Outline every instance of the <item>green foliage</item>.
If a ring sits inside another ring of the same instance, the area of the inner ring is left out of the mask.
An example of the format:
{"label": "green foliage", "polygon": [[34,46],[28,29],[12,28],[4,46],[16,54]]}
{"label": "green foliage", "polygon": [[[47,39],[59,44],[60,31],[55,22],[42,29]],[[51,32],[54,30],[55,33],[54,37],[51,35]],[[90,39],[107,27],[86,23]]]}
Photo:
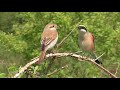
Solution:
{"label": "green foliage", "polygon": [[[58,43],[73,29],[75,28],[76,24],[77,24],[82,20],[81,24],[86,26],[88,30],[88,31],[93,33],[95,37],[95,43],[96,51],[95,51],[97,55],[98,56],[105,52],[105,55],[100,58],[102,59],[100,59],[103,63],[104,67],[111,71],[113,73],[115,73],[119,62],[120,56],[120,29],[119,31],[120,25],[120,13],[118,12],[15,12],[1,12],[0,15],[0,20],[1,18],[0,25],[0,65],[1,63],[0,70],[0,77],[9,77],[13,76],[20,66],[23,66],[33,58],[39,55],[40,51],[40,46],[41,34],[43,30],[45,25],[49,23],[56,23],[58,26],[58,30],[59,36]],[[62,77],[69,78],[96,78],[105,77],[103,78],[110,77],[104,73],[95,66],[94,65],[89,63],[90,62],[79,62],[75,59],[71,57],[62,57],[56,59],[58,60],[54,60],[54,58],[48,58],[50,59],[45,61],[40,65],[34,65],[29,68],[23,75],[22,77],[34,78],[38,77],[47,78],[64,78]],[[62,45],[61,48],[59,48],[58,52],[76,52],[81,50],[78,46],[77,40],[78,36],[78,33],[76,28]],[[51,73],[55,70],[59,69],[67,63],[68,67],[64,69],[59,70],[58,72],[48,77],[47,74]],[[120,74],[120,69],[118,69],[118,73],[117,75],[119,78]]]}
{"label": "green foliage", "polygon": [[6,78],[6,74],[4,73],[0,73],[0,78]]}
{"label": "green foliage", "polygon": [[2,31],[7,32],[5,33],[11,32],[12,26],[14,23],[16,19],[15,18],[15,14],[17,13],[13,12],[0,12],[0,31]]}
{"label": "green foliage", "polygon": [[1,31],[0,34],[0,63],[1,61],[0,65],[1,63],[0,67],[1,71],[3,71],[7,73],[8,73],[7,69],[9,66],[23,64],[24,61],[25,63],[25,59],[24,56],[25,58],[24,52],[27,48],[27,46],[26,42],[20,40],[15,36],[11,35],[13,34],[8,34],[8,35],[4,32]]}

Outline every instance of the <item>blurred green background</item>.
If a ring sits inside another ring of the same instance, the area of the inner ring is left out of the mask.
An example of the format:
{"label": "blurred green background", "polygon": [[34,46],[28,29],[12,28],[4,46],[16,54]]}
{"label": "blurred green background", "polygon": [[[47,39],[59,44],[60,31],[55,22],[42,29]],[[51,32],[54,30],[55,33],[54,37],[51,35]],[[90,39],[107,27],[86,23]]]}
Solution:
{"label": "blurred green background", "polygon": [[[101,58],[104,67],[114,74],[115,74],[117,68],[119,63],[120,63],[120,13],[118,12],[0,12],[0,77],[2,78],[6,77],[5,78],[14,76],[17,72],[19,68],[23,67],[26,63],[30,62],[31,59],[37,56],[39,56],[40,50],[40,46],[41,34],[43,30],[45,25],[49,23],[53,23],[57,24],[59,28],[58,31],[59,35],[58,44],[74,27],[75,29],[76,23],[77,24],[82,20],[81,24],[86,26],[89,32],[93,33],[95,37],[96,52],[97,56],[98,56],[105,52],[105,53]],[[78,62],[75,58],[69,57],[61,57],[54,60],[53,59],[55,58],[48,58],[50,59],[43,61],[44,62],[40,65],[34,65],[29,68],[26,72],[22,74],[22,77],[29,78],[37,78],[35,77],[42,78],[95,78],[109,78],[109,76],[94,65],[88,62]],[[81,50],[78,46],[77,40],[78,36],[78,33],[76,28],[69,37],[62,45],[59,49],[58,52],[74,52],[81,51]],[[63,65],[67,65],[69,66],[64,69],[62,69],[52,75],[49,76],[47,75],[55,70],[60,69]],[[116,75],[118,77],[120,77],[120,68],[118,68],[118,71]]]}

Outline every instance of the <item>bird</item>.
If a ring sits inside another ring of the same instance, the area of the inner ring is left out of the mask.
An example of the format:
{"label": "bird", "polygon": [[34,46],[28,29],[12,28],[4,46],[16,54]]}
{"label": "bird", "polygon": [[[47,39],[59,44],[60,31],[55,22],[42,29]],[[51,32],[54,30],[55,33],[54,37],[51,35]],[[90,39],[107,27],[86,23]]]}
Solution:
{"label": "bird", "polygon": [[[87,29],[84,25],[80,25],[76,28],[78,28],[79,35],[78,36],[78,40],[79,46],[82,50],[84,52],[90,52],[92,56],[93,59],[96,59],[97,57],[95,53],[95,43],[94,42],[95,38],[93,34],[87,31]],[[98,60],[95,60],[96,63],[101,64],[103,63],[97,59]]]}
{"label": "bird", "polygon": [[43,31],[41,35],[41,52],[39,56],[39,60],[38,60],[37,64],[41,64],[42,61],[45,57],[47,51],[53,48],[56,44],[58,40],[58,34],[57,29],[57,25],[52,23],[50,23],[45,26]]}

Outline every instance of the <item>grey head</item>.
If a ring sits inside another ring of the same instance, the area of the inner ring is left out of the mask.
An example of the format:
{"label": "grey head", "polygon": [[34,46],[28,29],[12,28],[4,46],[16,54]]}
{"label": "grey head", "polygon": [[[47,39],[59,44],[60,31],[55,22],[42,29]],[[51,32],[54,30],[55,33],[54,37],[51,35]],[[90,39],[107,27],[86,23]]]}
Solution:
{"label": "grey head", "polygon": [[85,26],[84,25],[80,25],[77,27],[80,32],[87,32],[87,30]]}

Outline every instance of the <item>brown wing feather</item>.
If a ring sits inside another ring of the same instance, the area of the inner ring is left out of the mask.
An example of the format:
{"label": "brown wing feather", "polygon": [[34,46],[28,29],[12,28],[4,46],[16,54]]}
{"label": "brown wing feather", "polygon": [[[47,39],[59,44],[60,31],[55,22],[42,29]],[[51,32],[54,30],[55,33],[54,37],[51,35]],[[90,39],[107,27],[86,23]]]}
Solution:
{"label": "brown wing feather", "polygon": [[57,31],[48,30],[50,31],[46,30],[44,30],[42,34],[41,44],[44,44],[45,47],[49,45],[52,41],[56,39],[58,33],[57,32]]}
{"label": "brown wing feather", "polygon": [[93,41],[94,43],[95,38],[93,34],[91,34],[92,36]]}

